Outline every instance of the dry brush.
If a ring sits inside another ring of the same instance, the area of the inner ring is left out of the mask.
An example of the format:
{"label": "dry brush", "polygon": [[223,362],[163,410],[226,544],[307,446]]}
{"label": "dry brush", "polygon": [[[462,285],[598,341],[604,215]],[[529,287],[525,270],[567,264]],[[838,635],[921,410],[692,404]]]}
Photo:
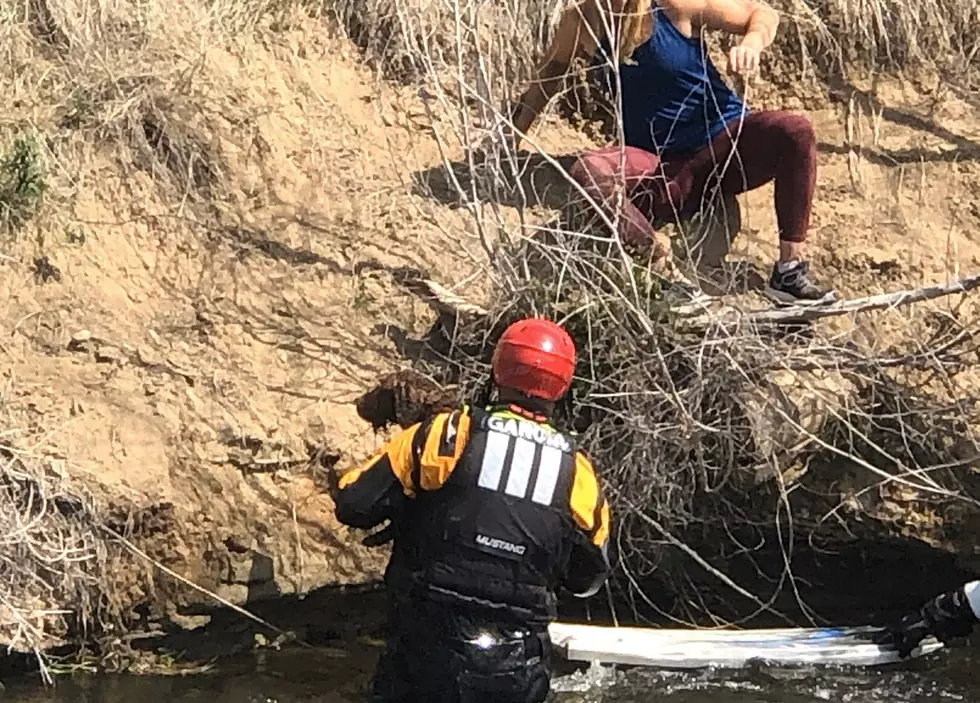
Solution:
{"label": "dry brush", "polygon": [[[814,589],[799,581],[796,564],[865,540],[868,545],[903,535],[943,543],[943,515],[976,510],[978,490],[971,468],[977,460],[978,390],[970,368],[979,361],[975,337],[980,319],[972,299],[915,313],[907,336],[885,351],[870,349],[858,333],[838,334],[801,314],[741,313],[753,297],[729,288],[733,303],[726,311],[679,314],[666,301],[664,280],[650,263],[634,256],[609,237],[616,214],[598,208],[567,175],[568,156],[549,153],[534,134],[527,141],[533,154],[515,155],[492,138],[522,86],[514,77],[529,74],[556,4],[525,6],[533,22],[501,5],[402,3],[396,4],[372,36],[371,54],[385,69],[385,56],[399,56],[398,77],[418,83],[444,157],[441,172],[418,183],[423,192],[451,200],[473,218],[470,238],[446,231],[447,240],[473,243],[486,255],[486,297],[457,315],[446,312],[467,294],[450,284],[438,304],[440,340],[415,366],[456,390],[458,402],[486,397],[490,349],[506,323],[523,315],[546,315],[566,324],[581,351],[580,370],[562,420],[577,430],[609,486],[617,519],[616,543],[619,562],[613,602],[630,604],[632,617],[719,624],[753,617],[816,621],[832,612],[809,604]],[[846,2],[783,2],[784,36],[774,55],[813,75],[842,77],[849,70],[922,72],[951,69],[968,86],[974,52],[953,29],[969,25],[976,10],[970,3]],[[832,314],[854,314],[858,329],[894,312],[894,305],[973,288],[973,278],[967,286],[842,306]],[[714,226],[737,224],[737,214],[711,212],[678,225],[677,253]],[[916,515],[936,515],[931,524],[901,524]],[[499,51],[518,37],[517,54]]]}
{"label": "dry brush", "polygon": [[[0,620],[0,636],[9,652],[34,653],[43,677],[48,678],[51,653],[61,651],[76,653],[90,643],[96,646],[95,654],[117,656],[126,649],[125,637],[141,616],[136,610],[158,586],[152,563],[134,554],[126,545],[165,534],[174,527],[168,505],[142,510],[120,498],[110,499],[68,458],[48,444],[48,433],[38,426],[31,414],[17,411],[6,396],[0,399],[0,414],[5,428],[0,435]],[[160,541],[149,549],[159,554]],[[112,666],[107,658],[102,664]]]}

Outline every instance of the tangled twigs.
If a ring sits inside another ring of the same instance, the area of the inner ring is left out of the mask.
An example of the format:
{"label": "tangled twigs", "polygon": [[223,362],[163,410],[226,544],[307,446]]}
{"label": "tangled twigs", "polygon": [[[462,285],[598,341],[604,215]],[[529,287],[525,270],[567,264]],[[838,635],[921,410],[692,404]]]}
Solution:
{"label": "tangled twigs", "polygon": [[72,492],[44,458],[0,444],[0,588],[0,635],[13,649],[21,651],[45,650],[68,632],[71,616],[83,621],[95,615],[104,557],[91,529],[93,524],[89,504],[82,495]]}
{"label": "tangled twigs", "polygon": [[[582,354],[574,389],[575,403],[563,420],[581,432],[583,444],[608,482],[619,519],[621,587],[644,612],[652,608],[651,590],[672,590],[685,606],[668,614],[669,618],[743,621],[746,610],[726,610],[732,590],[754,612],[778,613],[775,600],[782,588],[799,589],[793,575],[793,544],[801,540],[847,540],[855,530],[832,487],[841,480],[838,469],[806,470],[814,462],[861,472],[855,495],[866,501],[874,488],[912,491],[922,500],[974,500],[957,485],[949,458],[951,427],[980,427],[980,415],[972,404],[945,404],[941,385],[908,386],[908,372],[932,368],[949,383],[979,355],[973,342],[977,319],[951,323],[949,316],[935,316],[940,329],[882,355],[865,351],[851,339],[825,338],[814,328],[808,341],[765,333],[763,324],[728,324],[749,321],[774,323],[861,311],[883,311],[977,288],[980,277],[844,302],[813,310],[792,309],[741,313],[730,308],[710,317],[682,319],[670,313],[651,270],[583,245],[584,237],[556,232],[548,245],[500,246],[497,258],[502,285],[485,306],[488,315],[475,314],[472,305],[458,318],[451,366],[425,365],[431,376],[459,384],[461,397],[472,398],[485,386],[487,353],[502,322],[527,314],[545,314],[564,321]],[[741,559],[754,564],[756,579],[732,578],[727,570]],[[715,580],[712,588],[691,575],[697,571]],[[907,440],[922,433],[930,435],[930,444]],[[811,606],[800,601],[800,610],[811,618]],[[438,298],[439,286],[426,286],[427,293]],[[818,519],[831,511],[841,522]],[[451,307],[463,299],[442,300]]]}
{"label": "tangled twigs", "polygon": [[[728,306],[705,312],[705,302],[700,302],[695,305],[678,305],[669,307],[671,312],[684,320],[682,324],[693,327],[714,324],[725,325],[735,323],[752,324],[809,322],[823,318],[900,307],[955,294],[968,292],[980,287],[980,273],[943,284],[938,284],[907,290],[839,301],[835,303],[818,306],[802,306],[798,305],[751,311],[744,311]],[[439,312],[457,315],[489,316],[489,310],[468,301],[461,295],[430,279],[419,279],[412,282],[410,288]]]}
{"label": "tangled twigs", "polygon": [[[472,245],[491,292],[476,305],[458,288],[446,289],[425,275],[405,282],[435,310],[449,345],[416,361],[424,375],[468,402],[486,395],[489,353],[506,323],[524,315],[546,315],[563,323],[575,339],[580,358],[571,401],[556,420],[576,430],[611,491],[620,557],[616,588],[641,618],[654,611],[676,619],[717,622],[784,609],[786,592],[806,618],[813,615],[795,572],[799,552],[847,543],[876,530],[875,539],[896,536],[896,513],[911,504],[958,503],[978,493],[955,458],[977,455],[978,406],[958,401],[976,394],[966,387],[970,368],[980,362],[975,340],[980,314],[968,299],[955,314],[931,317],[909,305],[977,288],[980,277],[811,308],[740,310],[727,298],[687,307],[668,304],[656,266],[629,254],[610,232],[618,230],[616,207],[600,207],[547,148],[547,137],[535,127],[522,141],[536,156],[521,163],[505,144],[481,164],[472,155],[481,126],[512,124],[513,106],[544,45],[529,37],[527,17],[556,17],[555,7],[546,3],[462,7],[440,6],[436,17],[402,2],[395,16],[398,29],[375,34],[411,55],[412,74],[419,81],[444,173],[430,184],[430,195],[456,205],[469,222],[446,225],[445,240],[457,251]],[[798,3],[776,2],[788,22],[797,24],[799,48],[814,62],[818,45],[860,56],[877,65],[884,61],[912,64],[962,55],[960,42],[944,29],[968,23],[968,11],[927,1],[937,25],[911,33],[909,3],[875,2],[879,24],[868,26],[866,8],[839,2],[802,13]],[[900,330],[886,343],[862,332],[827,332],[822,325],[796,324],[861,312],[861,326],[887,321]],[[424,407],[398,380],[384,397],[413,416]],[[616,84],[616,66],[587,66],[598,84]],[[597,211],[569,213],[567,193]],[[620,115],[612,115],[615,136],[622,137]],[[675,595],[673,606],[656,596]]]}

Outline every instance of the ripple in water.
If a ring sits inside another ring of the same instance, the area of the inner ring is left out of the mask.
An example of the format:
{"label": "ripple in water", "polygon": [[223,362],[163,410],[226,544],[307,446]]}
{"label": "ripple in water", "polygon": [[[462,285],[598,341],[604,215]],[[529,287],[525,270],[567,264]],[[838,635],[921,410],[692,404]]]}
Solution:
{"label": "ripple in water", "polygon": [[553,702],[558,703],[811,703],[819,701],[838,701],[842,703],[972,703],[980,701],[980,673],[972,666],[972,654],[966,650],[944,652],[915,662],[875,669],[826,667],[774,668],[758,666],[735,670],[713,669],[679,671],[634,669],[618,670],[597,665],[554,680]]}
{"label": "ripple in water", "polygon": [[[555,679],[550,703],[812,703],[825,700],[846,703],[980,703],[980,672],[969,649],[956,649],[905,664],[874,669],[816,667],[776,668],[757,666],[735,670],[709,669],[690,671],[616,669],[595,665]],[[373,669],[374,657],[350,651],[350,658],[318,657],[314,652],[284,651],[258,659],[245,659],[225,670],[198,676],[174,677],[80,676],[58,679],[55,688],[46,689],[32,681],[8,687],[4,699],[27,703],[315,703],[365,703],[364,692]]]}

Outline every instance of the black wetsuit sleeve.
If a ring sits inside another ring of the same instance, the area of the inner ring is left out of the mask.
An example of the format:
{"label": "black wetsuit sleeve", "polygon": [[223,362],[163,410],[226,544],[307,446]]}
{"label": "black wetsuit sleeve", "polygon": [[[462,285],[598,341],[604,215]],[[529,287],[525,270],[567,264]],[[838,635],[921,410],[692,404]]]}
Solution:
{"label": "black wetsuit sleeve", "polygon": [[414,476],[427,431],[422,425],[415,425],[402,431],[360,466],[348,472],[340,479],[338,487],[333,493],[337,518],[341,523],[352,527],[370,529],[388,520],[393,520],[401,511],[405,500],[415,495]]}

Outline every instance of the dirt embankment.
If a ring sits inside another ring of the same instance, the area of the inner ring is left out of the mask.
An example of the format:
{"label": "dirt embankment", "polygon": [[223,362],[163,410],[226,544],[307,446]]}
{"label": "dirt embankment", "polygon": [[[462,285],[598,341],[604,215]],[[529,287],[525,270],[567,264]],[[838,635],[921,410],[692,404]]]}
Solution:
{"label": "dirt embankment", "polygon": [[[407,266],[463,271],[468,264],[431,232],[465,229],[459,216],[409,192],[409,158],[431,167],[437,155],[405,92],[377,86],[350,44],[331,35],[327,23],[300,13],[278,21],[267,15],[260,26],[202,3],[121,5],[110,8],[40,3],[51,11],[49,33],[39,33],[38,18],[4,18],[4,143],[9,156],[19,147],[28,157],[3,161],[3,194],[14,206],[5,223],[0,312],[6,488],[2,504],[7,568],[14,574],[0,609],[0,630],[19,647],[46,646],[72,625],[52,608],[86,605],[84,614],[105,622],[176,614],[177,607],[210,598],[160,572],[152,560],[233,604],[379,578],[386,557],[359,545],[336,523],[320,472],[364,458],[380,438],[357,415],[352,401],[399,359],[389,331],[425,327],[428,308],[389,284],[387,270]],[[112,535],[87,529],[104,523],[144,553],[98,543]],[[49,587],[38,590],[36,569]]]}
{"label": "dirt embankment", "polygon": [[[0,164],[4,233],[0,303],[4,479],[0,515],[5,534],[0,636],[22,650],[53,645],[85,619],[100,626],[125,627],[160,619],[193,625],[183,614],[212,599],[188,581],[236,605],[378,579],[386,559],[384,550],[368,550],[334,520],[321,472],[360,460],[383,438],[358,416],[353,402],[383,375],[403,366],[435,319],[432,310],[394,280],[407,266],[467,291],[479,291],[484,259],[476,218],[436,184],[442,144],[416,91],[380,80],[362,65],[360,52],[326,20],[293,10],[259,13],[230,3],[180,3],[31,3],[3,19],[4,59],[0,75],[6,157]],[[825,102],[811,112],[820,140],[820,172],[812,244],[815,270],[849,296],[912,287],[980,269],[980,210],[976,209],[980,111],[946,89],[928,93],[879,90],[873,119],[849,134],[843,108]],[[867,510],[899,505],[886,520],[918,520],[897,530],[975,562],[969,516],[952,527],[898,495]],[[771,186],[743,198],[743,228],[733,254],[765,272],[775,248]],[[948,314],[959,299],[918,313],[895,312],[834,323],[880,350],[921,330],[923,316]],[[536,132],[543,147],[565,156],[589,144],[588,137],[551,117]],[[503,202],[495,210],[500,222],[520,223],[519,203]],[[956,387],[973,394],[980,383],[967,373]],[[835,485],[842,499],[864,485]],[[957,575],[950,572],[922,585],[922,591]]]}

